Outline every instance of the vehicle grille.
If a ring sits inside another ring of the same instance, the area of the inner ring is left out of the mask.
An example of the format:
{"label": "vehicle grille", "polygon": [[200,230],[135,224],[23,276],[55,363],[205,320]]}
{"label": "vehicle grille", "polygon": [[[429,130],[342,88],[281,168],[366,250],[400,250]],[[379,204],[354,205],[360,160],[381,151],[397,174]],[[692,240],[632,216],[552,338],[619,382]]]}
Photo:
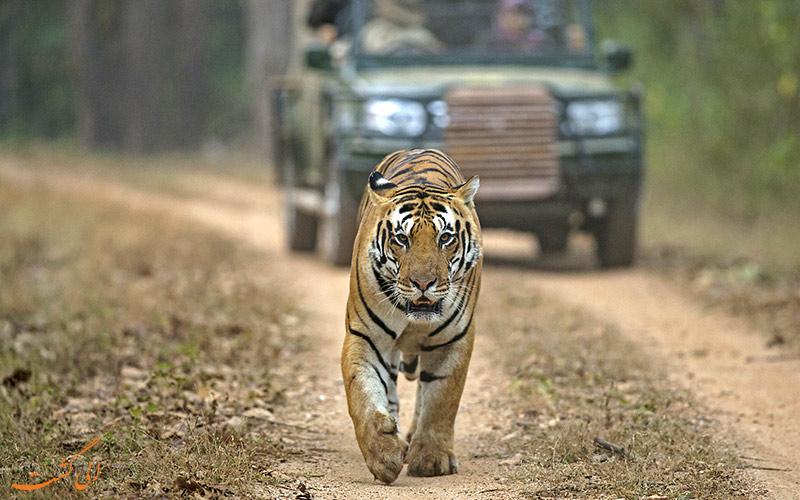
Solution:
{"label": "vehicle grille", "polygon": [[555,149],[557,120],[554,112],[552,98],[547,90],[541,87],[522,87],[518,88],[457,88],[448,92],[445,98],[448,105],[450,121],[444,132],[445,151],[457,162],[466,177],[481,175],[481,187],[475,197],[479,200],[528,200],[545,198],[555,193],[560,188],[560,179]]}

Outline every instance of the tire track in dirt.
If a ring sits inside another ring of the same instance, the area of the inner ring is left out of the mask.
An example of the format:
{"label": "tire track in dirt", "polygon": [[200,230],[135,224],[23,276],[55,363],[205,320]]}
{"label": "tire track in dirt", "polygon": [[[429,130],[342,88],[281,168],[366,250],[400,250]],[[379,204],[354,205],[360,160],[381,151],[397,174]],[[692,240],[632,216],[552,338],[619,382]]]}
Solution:
{"label": "tire track in dirt", "polygon": [[[293,270],[293,287],[313,307],[308,326],[318,333],[314,349],[318,357],[301,361],[316,368],[289,395],[299,401],[296,410],[306,415],[284,415],[320,430],[310,438],[315,446],[303,463],[287,462],[286,471],[304,474],[322,488],[315,493],[321,498],[515,498],[514,489],[497,480],[507,473],[480,444],[498,439],[495,423],[514,416],[499,413],[491,402],[503,398],[507,380],[491,362],[488,353],[501,348],[491,336],[479,334],[456,428],[456,451],[463,466],[461,475],[423,479],[402,475],[391,488],[373,482],[357,449],[342,390],[339,357],[343,332],[348,272],[324,265],[312,256],[292,256],[284,253],[279,192],[268,185],[254,186],[211,176],[205,178],[187,177],[181,182],[191,196],[181,197],[160,195],[95,178],[57,171],[37,174],[6,161],[0,163],[0,176],[14,183],[37,183],[141,210],[162,212],[184,220],[201,223],[265,251],[268,258],[277,259]],[[774,352],[766,349],[763,338],[739,321],[717,312],[708,311],[689,301],[679,287],[645,271],[583,272],[554,273],[540,270],[504,269],[490,264],[484,272],[501,281],[504,272],[525,273],[546,293],[614,324],[630,339],[651,349],[654,364],[666,364],[677,383],[693,389],[714,408],[721,410],[720,418],[746,445],[741,455],[758,458],[753,465],[775,467],[789,472],[754,470],[752,476],[766,485],[777,499],[799,499],[800,493],[800,361],[775,359]],[[401,385],[401,422],[408,422],[412,391],[411,383]]]}

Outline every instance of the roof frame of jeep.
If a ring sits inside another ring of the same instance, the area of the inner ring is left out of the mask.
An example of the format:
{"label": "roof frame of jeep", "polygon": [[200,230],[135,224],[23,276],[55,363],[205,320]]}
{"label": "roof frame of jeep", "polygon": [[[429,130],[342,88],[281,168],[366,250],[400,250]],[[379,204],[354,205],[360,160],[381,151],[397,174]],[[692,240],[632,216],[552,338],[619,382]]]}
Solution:
{"label": "roof frame of jeep", "polygon": [[[585,53],[575,54],[555,53],[527,54],[518,52],[505,54],[495,52],[460,54],[452,52],[440,55],[435,54],[415,55],[393,55],[389,57],[364,53],[360,51],[361,41],[359,32],[355,33],[351,55],[351,64],[357,69],[367,69],[421,65],[444,66],[479,65],[512,65],[598,69],[597,61],[594,54],[595,42],[595,34],[592,22],[592,12],[589,0],[572,0],[577,5],[585,34],[588,49]],[[351,7],[349,11],[349,25],[354,26],[364,26],[368,13],[367,4],[369,0],[351,0]]]}

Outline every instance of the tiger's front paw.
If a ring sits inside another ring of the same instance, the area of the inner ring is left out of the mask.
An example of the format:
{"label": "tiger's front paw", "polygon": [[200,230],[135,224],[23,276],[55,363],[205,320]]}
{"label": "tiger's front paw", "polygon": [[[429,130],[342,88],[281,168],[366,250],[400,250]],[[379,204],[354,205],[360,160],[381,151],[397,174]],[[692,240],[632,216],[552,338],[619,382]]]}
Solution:
{"label": "tiger's front paw", "polygon": [[458,473],[458,462],[451,447],[438,447],[430,442],[422,444],[420,440],[414,440],[408,453],[407,459],[409,476],[425,477],[454,474]]}
{"label": "tiger's front paw", "polygon": [[406,441],[400,438],[396,422],[391,416],[378,413],[373,419],[372,425],[368,429],[366,446],[362,448],[367,466],[374,477],[384,483],[389,484],[396,480],[404,465],[404,460],[408,447]]}

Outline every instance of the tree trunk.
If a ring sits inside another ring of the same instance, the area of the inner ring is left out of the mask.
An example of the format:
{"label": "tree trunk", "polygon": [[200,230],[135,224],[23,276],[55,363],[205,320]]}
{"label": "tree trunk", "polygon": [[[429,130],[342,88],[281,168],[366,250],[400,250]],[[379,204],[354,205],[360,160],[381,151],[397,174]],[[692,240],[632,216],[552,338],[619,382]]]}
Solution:
{"label": "tree trunk", "polygon": [[78,138],[87,147],[105,147],[133,153],[152,153],[178,148],[195,148],[201,144],[207,125],[211,99],[210,87],[212,0],[110,0],[106,2],[91,0],[68,0],[66,11],[69,71],[75,106]]}
{"label": "tree trunk", "polygon": [[77,137],[83,145],[90,148],[105,147],[119,149],[122,144],[127,116],[127,106],[123,99],[125,71],[126,67],[121,29],[123,13],[119,2],[104,4],[103,28],[98,27],[97,17],[98,4],[90,0],[69,0],[66,7],[67,48],[68,70],[76,117]]}
{"label": "tree trunk", "polygon": [[293,21],[291,0],[246,0],[245,7],[247,33],[245,53],[245,69],[247,89],[249,94],[251,120],[253,120],[253,142],[259,151],[267,155],[271,152],[271,79],[285,73],[291,53],[291,48]]}
{"label": "tree trunk", "polygon": [[209,0],[180,0],[180,48],[179,52],[180,78],[179,84],[180,94],[180,104],[179,123],[175,124],[180,134],[180,146],[184,148],[194,148],[200,145],[205,132],[210,99],[209,72],[211,55],[208,35],[211,19],[211,5]]}
{"label": "tree trunk", "polygon": [[170,4],[161,0],[125,0],[123,4],[123,41],[127,64],[125,76],[124,99],[127,115],[123,144],[124,150],[137,153],[151,153],[163,149],[166,145],[176,143],[175,131],[166,125],[171,111],[168,92],[171,86],[170,78],[171,46],[168,42],[167,32],[170,24],[169,10]]}
{"label": "tree trunk", "polygon": [[98,143],[95,133],[95,111],[92,99],[93,91],[90,87],[94,78],[89,76],[92,72],[93,59],[92,48],[94,42],[91,27],[91,9],[90,0],[70,0],[66,6],[67,52],[70,82],[72,90],[73,102],[76,118],[76,134],[81,144],[92,147]]}
{"label": "tree trunk", "polygon": [[14,115],[17,100],[18,78],[17,64],[15,60],[17,42],[16,37],[18,26],[20,0],[8,0],[0,4],[0,133],[5,132]]}

